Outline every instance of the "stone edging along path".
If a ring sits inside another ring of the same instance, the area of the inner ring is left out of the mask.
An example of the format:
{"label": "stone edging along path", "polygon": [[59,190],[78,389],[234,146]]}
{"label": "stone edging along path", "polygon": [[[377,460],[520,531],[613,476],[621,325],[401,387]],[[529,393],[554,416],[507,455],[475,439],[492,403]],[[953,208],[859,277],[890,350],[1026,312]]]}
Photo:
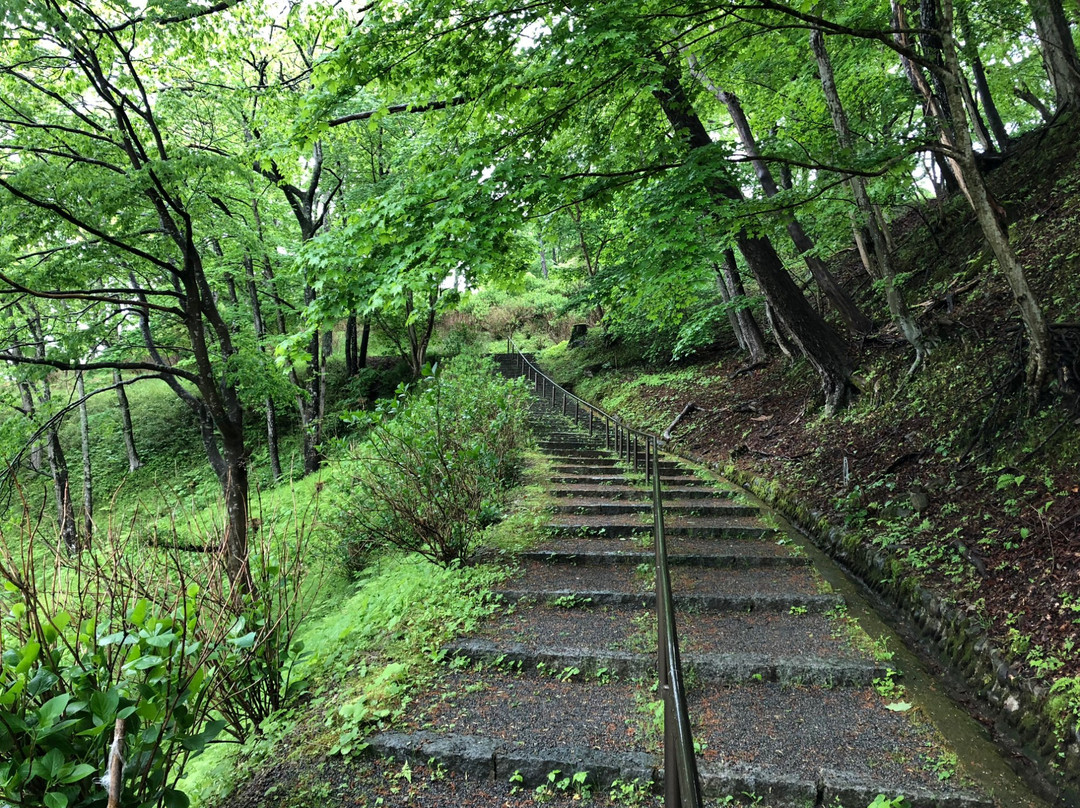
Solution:
{"label": "stone edging along path", "polygon": [[977,711],[982,719],[992,722],[999,739],[1035,764],[1037,785],[1062,806],[1080,806],[1080,723],[1070,733],[1059,737],[1048,709],[1048,689],[1021,676],[991,642],[976,618],[945,602],[916,581],[895,557],[879,548],[861,543],[841,527],[833,525],[824,513],[810,509],[787,497],[780,483],[707,460],[669,445],[665,451],[709,470],[725,480],[739,486],[777,512],[857,580],[894,610],[910,632],[929,642],[939,659],[978,699]]}

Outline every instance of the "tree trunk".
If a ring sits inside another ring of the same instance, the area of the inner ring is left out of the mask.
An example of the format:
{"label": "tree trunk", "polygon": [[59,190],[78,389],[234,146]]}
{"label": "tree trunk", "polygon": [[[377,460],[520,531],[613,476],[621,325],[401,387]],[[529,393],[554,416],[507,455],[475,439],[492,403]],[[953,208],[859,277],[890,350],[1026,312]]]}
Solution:
{"label": "tree trunk", "polygon": [[360,346],[358,354],[358,369],[363,369],[367,367],[368,353],[371,329],[371,321],[370,317],[364,317]]}
{"label": "tree trunk", "polygon": [[[19,382],[18,385],[20,392],[22,404],[22,408],[28,417],[32,419],[36,410],[34,402],[33,393],[29,384],[25,382]],[[34,441],[30,448],[29,457],[30,468],[35,472],[42,471],[43,463],[42,445],[40,441]]]}
{"label": "tree trunk", "polygon": [[[735,234],[736,243],[767,300],[774,308],[774,312],[819,375],[825,400],[825,411],[831,414],[844,405],[854,391],[850,378],[851,370],[844,342],[812,307],[787,272],[771,243],[763,237],[753,236],[743,230]],[[655,88],[653,93],[677,135],[686,139],[689,149],[706,148],[713,142],[692,106],[676,72],[669,68],[660,87]],[[731,181],[717,177],[711,181],[709,192],[719,199],[742,201],[742,193]]]}
{"label": "tree trunk", "polygon": [[[309,474],[318,470],[323,459],[319,447],[321,443],[321,421],[319,414],[322,410],[321,394],[323,389],[322,378],[321,339],[319,330],[315,330],[307,346],[310,355],[307,380],[303,391],[297,398],[303,438],[303,450],[304,473]],[[315,298],[315,290],[307,285],[304,291],[305,304],[310,306]]]}
{"label": "tree trunk", "polygon": [[538,234],[541,269],[542,276],[545,280],[548,279],[549,275],[548,265],[546,255],[545,246],[544,246],[542,234]]}
{"label": "tree trunk", "polygon": [[[761,330],[750,309],[744,305],[737,305],[735,313],[739,328],[750,356],[750,364],[767,361],[768,355]],[[746,298],[745,292],[733,250],[725,249],[720,270],[722,282],[728,290],[732,301],[739,304]]]}
{"label": "tree trunk", "polygon": [[116,386],[117,400],[121,421],[121,430],[128,460],[129,472],[133,472],[142,467],[143,464],[138,454],[134,438],[134,431],[132,422],[129,402],[123,382],[122,374],[119,370],[113,369],[113,381]]}
{"label": "tree trunk", "polygon": [[[1049,333],[1041,307],[1028,283],[1025,273],[1009,240],[1008,230],[999,206],[991,197],[976,164],[966,124],[962,119],[963,107],[953,103],[953,128],[956,138],[954,152],[970,193],[969,198],[978,222],[998,261],[1000,268],[1007,279],[1023,320],[1028,339],[1027,382],[1030,409],[1034,409],[1043,385],[1050,371],[1052,355]],[[953,9],[952,0],[943,0],[943,40],[946,65],[947,89],[952,99],[958,99],[960,94],[958,78],[961,74],[958,56],[952,32]]]}
{"label": "tree trunk", "polygon": [[717,286],[724,304],[729,324],[736,338],[740,351],[747,352],[749,347],[745,337],[735,308],[732,304],[733,300],[731,293],[725,281],[720,265],[714,262],[713,266],[716,273]]}
{"label": "tree trunk", "polygon": [[357,373],[359,369],[357,358],[357,336],[358,326],[356,314],[354,313],[347,316],[344,343],[344,348],[346,371],[347,378],[353,378]]}
{"label": "tree trunk", "polygon": [[1039,40],[1045,69],[1054,90],[1057,109],[1075,108],[1080,100],[1080,62],[1070,28],[1060,0],[1028,0]]}
{"label": "tree trunk", "polygon": [[93,489],[92,466],[90,452],[90,436],[84,377],[80,372],[76,377],[76,392],[79,399],[79,417],[83,471],[82,479],[83,499],[83,542],[86,547],[91,545],[93,533]]}
{"label": "tree trunk", "polygon": [[[247,292],[252,312],[253,327],[260,350],[264,350],[263,341],[267,333],[253,265],[250,255],[245,255],[244,263]],[[267,445],[272,478],[276,482],[282,478],[277,421],[276,404],[271,396],[267,396],[265,400]],[[253,208],[257,217],[258,209],[257,204],[253,204]]]}
{"label": "tree trunk", "polygon": [[[812,254],[815,244],[796,217],[786,210],[780,214],[787,231],[797,251],[804,260],[815,281],[828,298],[833,307],[851,330],[857,333],[869,333],[873,327],[872,323],[843,288],[821,260]],[[737,96],[714,85],[706,74],[696,67],[696,60],[690,57],[691,71],[726,107],[733,121],[745,151],[750,159],[763,190],[769,199],[779,194],[779,189],[766,163],[761,158],[757,143],[745,113]]]}
{"label": "tree trunk", "polygon": [[771,333],[777,346],[783,355],[790,360],[793,359],[798,349],[791,341],[773,313],[772,305],[766,304],[766,319]]}
{"label": "tree trunk", "polygon": [[[901,56],[901,63],[909,82],[917,98],[921,99],[924,114],[934,120],[939,128],[939,138],[948,139],[948,132],[941,129],[947,125],[948,116],[943,113],[942,106],[946,102],[934,94],[920,67],[905,56]],[[906,17],[906,13],[900,0],[891,0],[892,20],[895,32],[893,37],[897,44],[907,48],[913,48],[906,30],[909,26]],[[932,152],[932,158],[938,166],[947,195],[961,188],[958,178],[952,168],[944,158],[936,152]]]}
{"label": "tree trunk", "polygon": [[[896,273],[891,251],[879,221],[880,213],[871,202],[863,178],[852,176],[849,181],[856,204],[863,217],[870,233],[877,267],[884,284],[889,310],[904,336],[916,351],[916,366],[924,357],[928,349],[921,331],[909,312],[902,294],[896,283]],[[810,36],[810,43],[816,59],[827,106],[830,113],[841,149],[848,150],[854,145],[846,115],[839,95],[821,29],[812,29]]]}
{"label": "tree trunk", "polygon": [[964,39],[964,47],[963,51],[971,66],[977,95],[985,112],[987,120],[997,142],[998,150],[1002,152],[1007,151],[1010,139],[990,90],[985,71],[979,52],[977,42],[972,31],[966,8],[956,8],[957,21]]}
{"label": "tree trunk", "polygon": [[961,83],[962,96],[972,124],[972,129],[984,152],[988,154],[995,152],[994,143],[979,111],[966,76]]}

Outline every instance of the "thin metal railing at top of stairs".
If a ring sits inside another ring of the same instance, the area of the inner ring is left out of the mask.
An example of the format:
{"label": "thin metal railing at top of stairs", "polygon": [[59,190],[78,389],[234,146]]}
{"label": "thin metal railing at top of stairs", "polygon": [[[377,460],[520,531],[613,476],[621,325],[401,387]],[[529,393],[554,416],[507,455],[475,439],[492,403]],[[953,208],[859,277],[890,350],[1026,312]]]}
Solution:
{"label": "thin metal railing at top of stairs", "polygon": [[573,403],[575,424],[582,425],[582,413],[586,413],[589,432],[592,436],[597,421],[602,422],[605,435],[605,446],[628,460],[637,472],[640,453],[640,444],[644,442],[646,479],[652,482],[658,630],[658,668],[659,688],[664,700],[664,734],[665,808],[701,808],[701,791],[686,699],[669,573],[659,469],[659,436],[627,426],[621,420],[564,389],[543,372],[518,349],[511,337],[507,339],[507,353],[519,357],[521,374],[533,382],[541,399],[550,401],[551,408],[558,408],[560,394],[562,415],[568,415],[569,404]]}

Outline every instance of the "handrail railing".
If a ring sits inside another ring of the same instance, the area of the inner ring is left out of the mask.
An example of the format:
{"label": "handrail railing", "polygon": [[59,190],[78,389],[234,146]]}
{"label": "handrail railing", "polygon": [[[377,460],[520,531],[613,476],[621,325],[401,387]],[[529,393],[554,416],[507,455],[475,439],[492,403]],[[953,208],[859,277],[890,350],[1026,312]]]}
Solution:
{"label": "handrail railing", "polygon": [[652,480],[656,590],[658,629],[658,668],[659,688],[664,700],[664,734],[665,808],[701,808],[700,785],[688,712],[680,657],[668,563],[659,467],[659,436],[627,426],[618,418],[566,390],[545,374],[518,349],[511,337],[507,341],[508,354],[517,354],[520,359],[522,375],[533,382],[541,399],[547,401],[550,386],[550,403],[553,408],[558,407],[558,394],[562,396],[562,413],[567,416],[569,403],[573,402],[575,423],[581,425],[581,411],[587,412],[590,435],[594,433],[594,422],[597,416],[604,423],[605,445],[621,457],[632,458],[632,467],[637,471],[640,452],[640,441],[644,440],[646,480]]}

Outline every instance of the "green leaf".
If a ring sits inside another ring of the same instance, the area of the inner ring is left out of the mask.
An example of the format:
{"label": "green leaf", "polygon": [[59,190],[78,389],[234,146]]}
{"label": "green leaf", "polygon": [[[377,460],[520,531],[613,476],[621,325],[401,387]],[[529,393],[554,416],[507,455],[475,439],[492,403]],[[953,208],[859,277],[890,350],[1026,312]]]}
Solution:
{"label": "green leaf", "polygon": [[71,784],[92,775],[95,771],[94,767],[86,763],[80,763],[71,768],[66,774],[62,774],[59,781],[62,784]]}
{"label": "green leaf", "polygon": [[49,792],[44,795],[43,802],[46,808],[67,808],[69,801],[68,796],[62,792]]}
{"label": "green leaf", "polygon": [[909,710],[913,707],[912,703],[901,701],[888,704],[885,705],[887,709],[896,712],[904,712]]}
{"label": "green leaf", "polygon": [[71,698],[70,694],[61,694],[44,703],[37,711],[39,719],[40,726],[44,728],[52,726],[64,711]]}

